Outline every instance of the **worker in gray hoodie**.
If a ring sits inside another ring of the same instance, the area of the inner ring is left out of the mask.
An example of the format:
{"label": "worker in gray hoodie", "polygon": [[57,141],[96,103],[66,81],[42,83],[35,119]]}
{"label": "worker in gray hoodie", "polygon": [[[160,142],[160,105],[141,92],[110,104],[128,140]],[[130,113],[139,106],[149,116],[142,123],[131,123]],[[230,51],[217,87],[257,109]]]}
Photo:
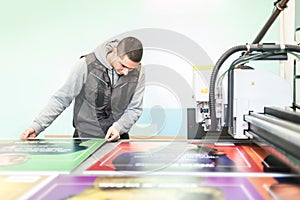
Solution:
{"label": "worker in gray hoodie", "polygon": [[141,115],[142,111],[142,104],[145,85],[145,78],[144,69],[140,62],[143,54],[143,47],[141,42],[137,38],[131,37],[126,37],[121,40],[115,40],[107,42],[97,47],[92,53],[82,56],[75,64],[68,79],[64,84],[51,98],[49,102],[46,106],[36,117],[31,125],[24,131],[20,134],[20,139],[25,140],[36,137],[45,129],[71,104],[74,99],[73,124],[75,129],[73,137],[86,138],[104,138],[108,141],[115,141],[121,138],[128,139],[128,132]]}

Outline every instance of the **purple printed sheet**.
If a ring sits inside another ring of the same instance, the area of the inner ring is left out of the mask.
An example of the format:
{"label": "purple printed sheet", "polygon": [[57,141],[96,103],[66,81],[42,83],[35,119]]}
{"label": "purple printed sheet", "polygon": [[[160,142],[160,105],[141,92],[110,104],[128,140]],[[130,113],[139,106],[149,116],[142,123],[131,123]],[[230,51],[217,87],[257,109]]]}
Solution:
{"label": "purple printed sheet", "polygon": [[115,199],[123,198],[122,199],[184,199],[188,197],[196,197],[202,199],[237,199],[254,200],[264,199],[254,186],[249,182],[247,178],[241,177],[201,177],[179,176],[153,176],[131,177],[113,177],[91,176],[80,176],[60,175],[31,197],[30,199],[71,199],[75,198],[94,199],[106,198]]}

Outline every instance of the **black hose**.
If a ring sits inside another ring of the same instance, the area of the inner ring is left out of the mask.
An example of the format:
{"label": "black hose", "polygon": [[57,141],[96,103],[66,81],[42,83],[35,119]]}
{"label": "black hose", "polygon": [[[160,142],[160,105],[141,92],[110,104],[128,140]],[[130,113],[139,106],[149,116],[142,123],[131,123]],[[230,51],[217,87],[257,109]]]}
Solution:
{"label": "black hose", "polygon": [[210,111],[211,125],[210,130],[212,131],[216,131],[217,129],[216,108],[215,110],[215,106],[216,104],[215,97],[215,85],[217,77],[219,70],[225,61],[233,54],[239,51],[243,51],[247,50],[247,46],[245,45],[239,45],[241,46],[236,46],[231,48],[224,53],[219,59],[216,64],[212,72],[210,80],[209,91],[209,107]]}
{"label": "black hose", "polygon": [[249,44],[249,48],[247,48],[247,45],[241,45],[233,47],[228,50],[220,57],[215,66],[212,72],[210,80],[209,91],[209,104],[211,123],[210,131],[216,131],[217,129],[217,124],[216,111],[215,104],[216,106],[215,95],[215,86],[218,73],[221,67],[226,60],[233,54],[239,51],[244,51],[248,50],[248,53],[255,51],[262,52],[281,50],[299,52],[300,54],[300,46],[294,45],[284,45],[284,46],[272,44],[254,44],[250,45]]}
{"label": "black hose", "polygon": [[286,44],[285,47],[286,50],[288,51],[292,51],[300,53],[300,46],[294,45],[290,45]]}

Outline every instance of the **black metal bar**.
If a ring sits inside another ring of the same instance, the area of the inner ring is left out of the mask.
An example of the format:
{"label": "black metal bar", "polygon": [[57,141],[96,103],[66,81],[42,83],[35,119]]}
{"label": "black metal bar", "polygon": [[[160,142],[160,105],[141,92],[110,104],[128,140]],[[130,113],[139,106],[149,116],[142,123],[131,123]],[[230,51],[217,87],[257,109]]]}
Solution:
{"label": "black metal bar", "polygon": [[[300,160],[300,144],[296,142],[298,140],[298,136],[299,132],[293,131],[290,129],[289,131],[287,127],[282,127],[281,129],[276,132],[274,132],[274,128],[275,124],[267,120],[266,120],[268,117],[264,115],[260,114],[250,113],[249,115],[245,115],[244,118],[245,121],[248,122],[249,127],[248,132],[252,132],[259,137],[265,140],[283,150],[287,153],[293,156],[298,159],[299,162]],[[293,138],[290,138],[291,135],[286,135],[288,131],[293,132]],[[269,117],[271,119],[275,118],[273,117]],[[285,121],[284,119],[283,122]]]}
{"label": "black metal bar", "polygon": [[278,16],[283,9],[286,8],[286,5],[289,0],[283,0],[275,4],[276,8],[276,9],[272,14],[264,26],[259,33],[255,39],[252,43],[253,44],[258,44],[262,39],[266,33]]}
{"label": "black metal bar", "polygon": [[295,112],[290,110],[285,110],[281,108],[273,107],[265,107],[264,109],[264,113],[275,117],[295,123],[300,124],[300,113]]}
{"label": "black metal bar", "polygon": [[227,104],[228,102],[227,109],[227,125],[229,129],[228,129],[229,131],[233,130],[233,115],[234,93],[234,68],[233,68],[229,70],[228,75],[228,91]]}
{"label": "black metal bar", "polygon": [[293,110],[299,109],[300,111],[300,105],[295,103],[293,103],[293,107],[292,105]]}

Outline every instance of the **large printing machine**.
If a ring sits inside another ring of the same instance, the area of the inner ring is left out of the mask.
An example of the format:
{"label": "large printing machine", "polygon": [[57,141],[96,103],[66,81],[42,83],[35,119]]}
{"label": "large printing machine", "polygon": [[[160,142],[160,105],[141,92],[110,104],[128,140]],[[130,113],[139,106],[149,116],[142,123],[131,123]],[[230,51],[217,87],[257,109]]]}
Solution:
{"label": "large printing machine", "polygon": [[[297,93],[296,85],[298,77],[296,66],[299,59],[300,45],[260,43],[265,34],[277,17],[287,6],[288,0],[279,0],[274,3],[275,9],[265,25],[251,44],[235,46],[229,49],[220,57],[211,73],[209,87],[209,92],[208,96],[202,95],[196,96],[197,105],[196,112],[196,122],[200,124],[196,134],[191,134],[191,138],[201,138],[199,139],[216,138],[219,140],[230,140],[262,144],[266,143],[274,148],[287,164],[291,166],[300,173],[300,117],[299,106],[296,99]],[[271,60],[276,61],[287,60],[291,53],[294,57],[294,76],[293,86],[286,80],[279,76],[249,67],[248,63],[252,61]],[[233,61],[231,65],[220,76],[221,68],[227,59],[238,52],[240,53],[240,57]],[[227,77],[227,85],[221,87],[224,76]],[[196,75],[196,81],[201,77]]]}

